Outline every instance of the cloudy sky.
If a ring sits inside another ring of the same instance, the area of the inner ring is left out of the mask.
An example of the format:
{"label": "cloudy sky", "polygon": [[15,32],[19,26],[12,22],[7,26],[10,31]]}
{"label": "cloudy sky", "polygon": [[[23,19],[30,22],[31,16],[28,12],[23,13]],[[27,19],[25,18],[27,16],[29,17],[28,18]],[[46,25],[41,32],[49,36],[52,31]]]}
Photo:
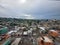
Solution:
{"label": "cloudy sky", "polygon": [[13,18],[17,18],[30,19],[60,19],[60,0],[0,0],[0,17],[5,17],[10,18],[8,17]]}

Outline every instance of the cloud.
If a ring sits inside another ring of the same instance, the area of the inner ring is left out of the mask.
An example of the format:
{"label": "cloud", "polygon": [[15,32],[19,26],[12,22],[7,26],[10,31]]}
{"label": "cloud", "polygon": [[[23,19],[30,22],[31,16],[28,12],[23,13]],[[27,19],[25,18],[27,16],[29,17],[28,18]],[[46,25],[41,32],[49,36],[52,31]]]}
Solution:
{"label": "cloud", "polygon": [[[22,1],[20,0],[0,0],[0,17],[6,17],[19,18],[32,19],[36,19],[34,18],[38,19],[36,18],[40,19],[42,17],[42,18],[47,17],[50,15],[53,16],[51,15],[55,15],[56,12],[56,15],[60,14],[59,11],[60,13],[60,1],[56,1],[48,0],[28,0],[20,2]],[[41,16],[41,15],[42,15],[43,16]],[[47,15],[47,16],[46,17],[46,15]]]}
{"label": "cloud", "polygon": [[19,14],[21,15],[17,15],[16,18],[28,19],[34,19],[36,18],[32,15],[28,14]]}
{"label": "cloud", "polygon": [[31,16],[33,15],[28,14],[24,14],[25,19],[35,19],[35,17]]}
{"label": "cloud", "polygon": [[60,1],[60,0],[50,0],[53,1]]}

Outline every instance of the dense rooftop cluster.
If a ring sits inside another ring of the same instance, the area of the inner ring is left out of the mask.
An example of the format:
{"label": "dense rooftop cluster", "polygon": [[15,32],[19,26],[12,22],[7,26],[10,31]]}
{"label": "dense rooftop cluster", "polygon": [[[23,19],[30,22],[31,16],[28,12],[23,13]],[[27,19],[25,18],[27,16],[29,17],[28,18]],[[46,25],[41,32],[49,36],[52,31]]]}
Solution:
{"label": "dense rooftop cluster", "polygon": [[[60,20],[52,19],[54,20],[46,19],[37,20],[36,18],[36,20],[30,19],[23,19],[9,18],[0,18],[0,44],[3,45],[1,44],[6,45],[6,44],[9,45],[43,45],[43,43],[46,45],[47,45],[48,42],[48,45],[55,45],[53,44],[58,45],[59,45],[60,39]],[[41,41],[42,41],[42,42],[41,43]]]}

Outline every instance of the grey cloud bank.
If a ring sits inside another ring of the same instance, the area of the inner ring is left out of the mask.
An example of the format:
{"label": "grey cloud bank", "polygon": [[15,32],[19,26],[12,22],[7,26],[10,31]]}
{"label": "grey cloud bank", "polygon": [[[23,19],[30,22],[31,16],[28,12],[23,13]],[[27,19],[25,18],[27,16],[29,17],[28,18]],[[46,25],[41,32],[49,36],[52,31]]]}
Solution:
{"label": "grey cloud bank", "polygon": [[0,17],[5,17],[18,18],[31,19],[60,19],[60,1],[46,0],[22,0],[24,1],[20,0],[0,0]]}

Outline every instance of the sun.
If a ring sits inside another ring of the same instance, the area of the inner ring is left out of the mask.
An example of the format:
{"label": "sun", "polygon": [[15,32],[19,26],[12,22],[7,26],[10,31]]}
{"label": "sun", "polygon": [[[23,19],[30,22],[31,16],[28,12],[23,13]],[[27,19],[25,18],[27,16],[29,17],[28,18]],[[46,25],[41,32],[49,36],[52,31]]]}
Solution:
{"label": "sun", "polygon": [[20,0],[20,3],[24,4],[25,2],[26,4],[26,0]]}

